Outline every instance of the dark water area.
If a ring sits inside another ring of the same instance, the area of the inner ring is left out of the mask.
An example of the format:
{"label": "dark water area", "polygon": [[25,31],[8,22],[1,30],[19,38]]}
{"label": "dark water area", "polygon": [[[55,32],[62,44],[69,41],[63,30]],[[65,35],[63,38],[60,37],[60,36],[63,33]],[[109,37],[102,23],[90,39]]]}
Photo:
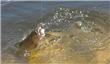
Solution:
{"label": "dark water area", "polygon": [[[68,2],[70,1],[64,2],[65,1],[60,2],[59,0],[59,2],[55,1],[51,2],[41,1],[23,1],[21,2],[8,2],[2,3],[1,10],[1,18],[2,20],[1,25],[2,33],[1,31],[2,37],[1,36],[2,42],[2,53],[4,53],[4,52],[7,48],[11,46],[13,47],[13,45],[17,42],[22,40],[22,38],[32,31],[39,22],[39,21],[38,22],[39,18],[43,17],[48,16],[47,14],[51,12],[52,13],[54,13],[54,9],[55,10],[60,7],[72,8],[88,10],[94,10],[99,11],[105,13],[109,13],[110,11],[110,1],[100,1],[102,2],[96,1],[92,1],[94,2],[88,1],[90,2],[86,1],[76,1]],[[40,21],[45,22],[41,20],[42,18]],[[46,22],[48,22],[47,20]]]}

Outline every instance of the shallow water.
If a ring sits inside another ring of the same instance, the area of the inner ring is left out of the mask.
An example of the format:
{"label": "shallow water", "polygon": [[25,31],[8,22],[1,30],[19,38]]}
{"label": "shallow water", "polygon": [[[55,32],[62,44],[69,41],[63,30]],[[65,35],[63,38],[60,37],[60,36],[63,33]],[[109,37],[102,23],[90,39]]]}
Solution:
{"label": "shallow water", "polygon": [[[19,63],[23,64],[25,63],[27,64],[28,62],[24,57],[20,57],[15,54],[16,49],[14,46],[14,44],[22,40],[23,36],[24,37],[32,31],[39,22],[44,22],[46,25],[46,29],[48,33],[48,31],[57,32],[63,32],[63,39],[61,39],[60,44],[55,44],[55,46],[52,45],[52,47],[48,46],[46,50],[40,50],[42,51],[35,54],[44,53],[46,54],[41,54],[40,56],[36,56],[39,58],[30,59],[29,63],[36,62],[40,64],[43,62],[48,64],[58,63],[58,64],[63,63],[68,64],[68,62],[71,64],[81,62],[78,64],[92,64],[90,63],[98,64],[103,63],[101,64],[106,64],[107,61],[103,60],[105,59],[109,61],[110,57],[109,50],[108,52],[109,48],[108,42],[110,42],[108,39],[109,37],[110,28],[107,26],[110,26],[109,14],[107,16],[106,13],[110,11],[109,6],[109,2],[14,2],[3,5],[2,6],[2,57],[3,61],[1,61],[5,64]],[[87,21],[83,22],[82,21],[85,20],[80,16],[80,12],[78,11],[84,11],[85,13],[85,14],[89,15],[89,18],[85,18],[85,19]],[[80,27],[77,21],[81,21],[82,25],[80,30],[79,26]],[[95,51],[101,48],[103,49],[104,46],[104,50],[100,51]],[[104,59],[100,59],[101,56],[97,54],[101,54]],[[103,12],[104,14],[97,13],[99,12],[99,9],[101,13]],[[75,12],[75,13],[72,13],[72,9]],[[57,49],[53,48],[57,46],[58,46]],[[70,15],[67,13],[68,11],[70,14]],[[95,28],[100,28],[98,29],[93,29]],[[77,10],[78,13],[76,13],[76,10]],[[70,18],[72,15],[72,19]],[[59,54],[58,55],[58,56],[55,55]],[[107,44],[108,46],[105,45]],[[54,53],[57,52],[59,53]],[[105,17],[104,15],[105,13]],[[95,21],[95,25],[94,23]],[[94,43],[93,41],[94,39]],[[95,59],[94,57],[95,55]]]}

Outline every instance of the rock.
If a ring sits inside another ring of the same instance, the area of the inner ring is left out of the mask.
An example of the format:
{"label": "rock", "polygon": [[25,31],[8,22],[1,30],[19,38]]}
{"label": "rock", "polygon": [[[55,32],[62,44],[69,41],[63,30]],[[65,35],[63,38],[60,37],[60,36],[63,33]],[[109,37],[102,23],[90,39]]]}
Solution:
{"label": "rock", "polygon": [[78,27],[81,27],[82,23],[81,21],[77,21],[76,23]]}
{"label": "rock", "polygon": [[35,32],[33,30],[23,41],[19,42],[19,48],[26,50],[31,50],[35,48],[36,48],[39,43],[38,37],[37,36]]}

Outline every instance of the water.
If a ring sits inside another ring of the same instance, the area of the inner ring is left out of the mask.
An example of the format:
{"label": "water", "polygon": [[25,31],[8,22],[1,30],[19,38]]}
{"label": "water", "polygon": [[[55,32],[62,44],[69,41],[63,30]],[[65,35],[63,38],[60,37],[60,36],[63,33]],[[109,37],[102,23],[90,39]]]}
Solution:
{"label": "water", "polygon": [[[99,11],[105,13],[105,14],[110,12],[110,7],[109,7],[110,2],[102,1],[104,2],[97,2],[99,1],[93,2],[87,2],[89,1],[85,2],[80,1],[78,2],[55,2],[57,1],[53,2],[42,2],[38,1],[34,2],[30,2],[26,1],[28,2],[10,2],[6,4],[3,3],[2,7],[2,11],[1,15],[2,21],[2,49],[3,59],[6,59],[6,56],[8,56],[7,61],[2,61],[7,63],[6,64],[8,63],[6,62],[14,63],[12,62],[18,63],[16,62],[21,63],[27,62],[26,61],[24,58],[23,61],[19,61],[17,60],[21,58],[16,57],[14,53],[11,53],[16,49],[12,49],[14,48],[14,44],[17,42],[21,41],[24,36],[25,35],[29,34],[35,27],[39,22],[51,23],[50,25],[46,25],[50,28],[51,31],[54,28],[53,32],[54,31],[59,31],[57,30],[59,26],[65,28],[63,27],[68,27],[69,24],[71,24],[71,21],[70,23],[68,22],[69,23],[62,22],[53,18],[49,17],[56,13],[55,10],[58,10],[58,8],[65,8],[80,9],[92,11],[91,10]],[[16,59],[12,61],[11,61],[8,59]],[[75,44],[77,45],[73,45],[77,47],[78,46],[82,46]],[[12,48],[11,50],[7,50],[8,48]],[[11,54],[13,58],[10,57]],[[81,51],[79,50],[75,49],[78,51]],[[55,21],[53,24],[54,19]],[[78,17],[77,15],[76,18]],[[90,45],[92,45],[91,43]],[[82,48],[83,50],[83,47]]]}

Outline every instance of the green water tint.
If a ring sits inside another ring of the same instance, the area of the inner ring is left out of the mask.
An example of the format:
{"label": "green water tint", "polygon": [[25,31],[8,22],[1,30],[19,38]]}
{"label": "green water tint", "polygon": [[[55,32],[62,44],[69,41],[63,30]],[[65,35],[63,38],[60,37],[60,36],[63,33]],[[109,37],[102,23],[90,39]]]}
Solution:
{"label": "green water tint", "polygon": [[[52,20],[48,23],[50,23],[50,25],[46,25],[50,28],[51,28],[46,34],[45,38],[41,41],[38,47],[34,49],[34,48],[30,50],[31,55],[27,57],[29,64],[104,64],[108,63],[108,62],[110,58],[110,20],[107,15],[105,15],[96,11],[89,11],[74,9],[63,8],[59,8],[53,15],[53,16],[48,18],[47,20]],[[23,56],[23,51],[18,51],[17,54]],[[51,25],[52,27],[49,26]]]}

